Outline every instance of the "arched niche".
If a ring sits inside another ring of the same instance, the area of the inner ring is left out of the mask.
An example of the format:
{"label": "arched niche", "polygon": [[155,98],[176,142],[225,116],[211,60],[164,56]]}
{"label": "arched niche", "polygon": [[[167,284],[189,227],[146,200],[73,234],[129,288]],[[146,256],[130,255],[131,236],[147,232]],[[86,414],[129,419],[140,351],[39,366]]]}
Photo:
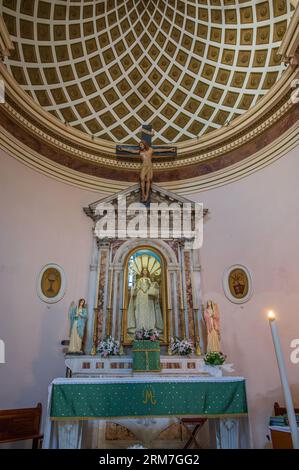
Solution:
{"label": "arched niche", "polygon": [[162,343],[167,343],[169,339],[169,316],[167,270],[167,262],[160,250],[146,244],[133,248],[127,255],[124,262],[123,289],[123,336],[124,344],[130,344],[134,338],[135,331],[143,328],[147,330],[158,330]]}
{"label": "arched niche", "polygon": [[[170,279],[171,273],[178,273],[179,267],[177,257],[175,252],[168,243],[162,240],[142,239],[126,240],[115,252],[111,266],[114,273],[114,282],[110,284],[110,288],[114,293],[117,289],[120,294],[119,302],[115,310],[112,314],[112,324],[118,323],[116,322],[117,311],[121,312],[121,322],[118,322],[121,329],[119,333],[124,344],[130,344],[132,340],[132,331],[128,335],[128,314],[129,304],[128,267],[128,262],[131,256],[141,250],[148,250],[161,257],[161,272],[162,276],[159,288],[159,299],[163,323],[163,329],[161,333],[161,339],[163,344],[168,344],[172,321],[171,317],[172,291],[172,285]],[[111,329],[113,332],[113,325],[111,325]]]}

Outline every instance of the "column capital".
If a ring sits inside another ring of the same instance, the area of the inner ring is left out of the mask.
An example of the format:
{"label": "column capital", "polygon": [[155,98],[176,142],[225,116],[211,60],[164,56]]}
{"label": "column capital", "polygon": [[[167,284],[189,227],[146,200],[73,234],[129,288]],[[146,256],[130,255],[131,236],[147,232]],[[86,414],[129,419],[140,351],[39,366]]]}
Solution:
{"label": "column capital", "polygon": [[107,239],[98,239],[97,237],[97,245],[99,249],[104,249],[102,248],[109,249],[111,245],[111,244],[109,240]]}

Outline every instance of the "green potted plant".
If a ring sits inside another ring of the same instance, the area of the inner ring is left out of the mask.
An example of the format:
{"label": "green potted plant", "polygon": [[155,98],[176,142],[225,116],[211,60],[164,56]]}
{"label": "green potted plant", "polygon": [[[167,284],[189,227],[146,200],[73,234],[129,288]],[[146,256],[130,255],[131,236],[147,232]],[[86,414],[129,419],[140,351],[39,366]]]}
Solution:
{"label": "green potted plant", "polygon": [[211,375],[219,376],[223,375],[220,367],[221,366],[225,363],[226,359],[227,356],[225,355],[221,352],[215,351],[210,351],[212,352],[207,352],[204,357],[205,369],[206,371],[211,373]]}

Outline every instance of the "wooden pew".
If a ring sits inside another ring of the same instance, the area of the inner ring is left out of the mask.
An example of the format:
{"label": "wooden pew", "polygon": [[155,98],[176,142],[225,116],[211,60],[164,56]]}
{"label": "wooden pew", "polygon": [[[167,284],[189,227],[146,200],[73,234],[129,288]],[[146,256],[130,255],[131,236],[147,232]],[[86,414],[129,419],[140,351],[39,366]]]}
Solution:
{"label": "wooden pew", "polygon": [[28,440],[32,439],[32,449],[36,449],[40,447],[43,436],[40,432],[42,409],[41,403],[39,402],[35,408],[28,408],[16,409],[0,410],[0,443],[15,442],[15,441]]}
{"label": "wooden pew", "polygon": [[[271,430],[271,436],[272,444],[274,449],[292,449],[293,447],[292,440],[290,432],[284,432],[276,430]],[[274,412],[275,416],[282,416],[287,414],[287,411],[285,407],[281,407],[278,402],[274,402]],[[299,414],[299,408],[295,408],[295,413]]]}
{"label": "wooden pew", "polygon": [[[274,405],[274,410],[275,416],[279,416],[286,415],[287,413],[287,411],[285,407],[281,407],[278,402],[275,402]],[[296,408],[294,409],[296,414],[299,414],[299,408]]]}

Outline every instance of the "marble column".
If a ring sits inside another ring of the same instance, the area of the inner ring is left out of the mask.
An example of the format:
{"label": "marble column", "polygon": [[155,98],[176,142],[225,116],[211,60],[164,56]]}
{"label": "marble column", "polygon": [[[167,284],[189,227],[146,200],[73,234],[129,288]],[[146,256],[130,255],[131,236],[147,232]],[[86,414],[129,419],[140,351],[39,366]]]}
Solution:
{"label": "marble column", "polygon": [[203,343],[203,339],[202,316],[202,306],[203,300],[202,302],[201,283],[201,268],[199,260],[199,250],[192,250],[192,280],[193,304],[195,320],[196,323],[195,326],[196,331],[200,339],[199,343],[201,351],[203,351],[204,344]]}
{"label": "marble column", "polygon": [[185,272],[184,253],[184,244],[183,242],[179,244],[179,255],[180,277],[180,289],[182,298],[181,301],[181,306],[180,304],[181,310],[180,315],[183,316],[182,322],[183,322],[182,328],[182,332],[181,334],[187,338],[189,337],[188,311],[187,305],[186,284]]}
{"label": "marble column", "polygon": [[194,306],[193,297],[193,288],[192,269],[191,254],[191,250],[185,248],[183,261],[184,267],[184,275],[185,291],[186,305],[185,309],[187,313],[188,335],[187,337],[191,339],[195,345],[195,333],[194,314],[193,310]]}
{"label": "marble column", "polygon": [[172,336],[174,336],[174,319],[173,314],[174,304],[173,300],[172,283],[172,276],[173,276],[172,272],[168,271],[167,276],[167,291],[168,311],[168,339]]}
{"label": "marble column", "polygon": [[117,277],[117,290],[118,294],[115,313],[115,338],[120,341],[121,341],[122,333],[122,325],[123,303],[123,288],[124,290],[123,283],[123,268],[114,268],[116,269]]}
{"label": "marble column", "polygon": [[108,282],[109,264],[109,260],[110,244],[106,242],[100,241],[99,244],[99,269],[98,284],[97,307],[97,338],[100,339],[106,336],[107,318]]}
{"label": "marble column", "polygon": [[99,249],[98,249],[96,236],[93,233],[92,246],[92,251],[90,267],[89,273],[88,292],[88,297],[87,301],[88,309],[87,334],[87,338],[85,348],[85,353],[90,354],[93,346],[94,326],[95,316],[94,311],[96,304],[97,289],[98,267],[98,263]]}
{"label": "marble column", "polygon": [[169,288],[171,289],[172,307],[172,314],[171,323],[172,321],[171,335],[178,336],[179,334],[179,314],[180,316],[179,307],[180,307],[178,295],[177,284],[177,273],[178,272],[174,271],[170,273],[170,284]]}
{"label": "marble column", "polygon": [[106,317],[104,329],[105,335],[103,336],[108,336],[112,335],[113,337],[113,319],[112,317],[113,313],[114,297],[113,292],[114,294],[115,281],[114,277],[115,277],[113,266],[110,265],[108,268],[108,276],[107,287],[106,291],[107,299]]}
{"label": "marble column", "polygon": [[119,309],[119,297],[120,293],[119,290],[119,272],[115,270],[114,269],[113,278],[113,285],[112,306],[112,310],[111,314],[112,318],[111,333],[114,338],[116,338],[117,334],[117,328]]}

